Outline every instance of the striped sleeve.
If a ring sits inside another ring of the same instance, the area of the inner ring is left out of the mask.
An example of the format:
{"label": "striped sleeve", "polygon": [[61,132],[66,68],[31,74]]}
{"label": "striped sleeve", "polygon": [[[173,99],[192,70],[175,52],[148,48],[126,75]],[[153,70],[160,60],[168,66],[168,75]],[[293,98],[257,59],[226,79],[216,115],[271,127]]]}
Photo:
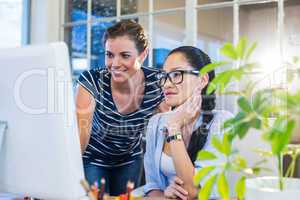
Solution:
{"label": "striped sleeve", "polygon": [[165,98],[163,90],[161,88],[160,92],[160,96],[159,99],[160,103],[166,100],[165,99]]}
{"label": "striped sleeve", "polygon": [[95,74],[95,71],[93,70],[87,70],[89,71],[84,71],[79,77],[77,81],[80,85],[86,89],[92,96],[96,97],[98,93],[99,93],[97,88],[96,81],[97,81],[94,74]]}

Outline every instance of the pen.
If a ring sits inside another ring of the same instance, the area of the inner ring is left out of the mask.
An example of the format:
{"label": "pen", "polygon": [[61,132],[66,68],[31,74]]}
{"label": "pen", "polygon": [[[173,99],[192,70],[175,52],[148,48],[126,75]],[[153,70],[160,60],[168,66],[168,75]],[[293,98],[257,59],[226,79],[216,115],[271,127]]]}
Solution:
{"label": "pen", "polygon": [[98,198],[99,200],[103,200],[103,198],[105,191],[105,179],[103,178],[101,178],[101,185],[99,194]]}
{"label": "pen", "polygon": [[91,191],[96,198],[98,199],[99,191],[98,187],[98,183],[96,180],[95,182],[91,187]]}

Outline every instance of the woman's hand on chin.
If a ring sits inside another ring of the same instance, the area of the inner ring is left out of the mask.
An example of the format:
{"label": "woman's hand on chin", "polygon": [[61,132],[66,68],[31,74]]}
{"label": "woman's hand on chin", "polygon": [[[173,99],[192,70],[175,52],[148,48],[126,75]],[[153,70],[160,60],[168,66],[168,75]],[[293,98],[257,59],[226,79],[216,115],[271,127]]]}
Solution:
{"label": "woman's hand on chin", "polygon": [[164,194],[165,197],[168,198],[174,199],[179,198],[183,200],[187,200],[188,198],[188,192],[182,187],[183,183],[183,181],[179,178],[176,176],[170,185],[165,189]]}
{"label": "woman's hand on chin", "polygon": [[198,116],[201,111],[202,96],[201,95],[202,88],[201,85],[195,89],[193,93],[184,103],[177,107],[169,117],[167,123],[168,130],[171,129],[180,129],[184,126],[189,124],[190,123]]}

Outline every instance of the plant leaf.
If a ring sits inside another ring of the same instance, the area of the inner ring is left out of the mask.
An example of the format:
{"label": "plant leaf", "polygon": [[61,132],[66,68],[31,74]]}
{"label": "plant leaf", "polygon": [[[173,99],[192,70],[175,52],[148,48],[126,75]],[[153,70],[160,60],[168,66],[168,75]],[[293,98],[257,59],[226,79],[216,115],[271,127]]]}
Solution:
{"label": "plant leaf", "polygon": [[234,128],[235,133],[236,131],[235,135],[237,134],[241,140],[242,139],[246,136],[246,134],[248,131],[250,127],[250,124],[246,122],[244,123],[242,123],[238,125]]}
{"label": "plant leaf", "polygon": [[230,198],[230,192],[229,185],[224,172],[223,172],[219,175],[217,183],[217,188],[219,193],[222,198],[222,200],[229,200]]}
{"label": "plant leaf", "polygon": [[264,117],[269,117],[269,114],[270,112],[276,110],[272,108],[273,106],[271,102],[271,97],[269,93],[265,93],[262,91],[258,91],[254,96],[252,103],[252,107],[255,112],[261,115],[268,115]]}
{"label": "plant leaf", "polygon": [[246,50],[245,60],[248,60],[251,55],[256,47],[257,45],[257,44],[255,41],[247,51]]}
{"label": "plant leaf", "polygon": [[221,92],[225,90],[223,89],[226,87],[232,76],[232,74],[228,71],[224,71],[226,72],[222,72],[216,75],[216,77],[209,83],[206,93],[209,94],[210,94],[215,90],[219,89]]}
{"label": "plant leaf", "polygon": [[293,130],[296,124],[294,120],[288,120],[286,121],[282,121],[284,127],[283,128],[282,126],[283,130],[279,130],[273,137],[272,142],[272,151],[274,154],[278,154],[281,152],[282,152],[289,142],[293,132]]}
{"label": "plant leaf", "polygon": [[258,148],[257,148],[253,150],[261,156],[264,157],[272,157],[273,155],[271,151]]}
{"label": "plant leaf", "polygon": [[250,73],[255,69],[259,69],[259,67],[258,63],[252,62],[254,63],[249,63],[242,65],[241,65],[239,69],[243,71],[243,73],[248,74],[246,73]]}
{"label": "plant leaf", "polygon": [[246,159],[241,156],[236,156],[235,161],[235,162],[241,170],[242,169],[243,169],[247,167],[247,163]]}
{"label": "plant leaf", "polygon": [[242,176],[237,182],[235,186],[235,191],[237,196],[239,200],[244,199],[244,197],[246,189],[246,185],[245,180],[246,180],[245,176]]}
{"label": "plant leaf", "polygon": [[236,116],[225,121],[223,127],[226,128],[230,128],[228,127],[234,128],[233,126],[240,122],[241,121],[246,117],[246,113],[244,112],[240,112],[236,114]]}
{"label": "plant leaf", "polygon": [[218,138],[214,135],[212,137],[212,141],[211,142],[214,148],[218,150],[220,153],[224,153],[223,147],[222,144]]}
{"label": "plant leaf", "polygon": [[217,167],[213,166],[207,166],[202,168],[196,173],[196,174],[193,178],[194,185],[197,186],[201,183],[199,182],[212,171]]}
{"label": "plant leaf", "polygon": [[252,106],[255,111],[257,110],[262,100],[262,93],[260,92],[258,92],[254,94],[254,97],[252,102]]}
{"label": "plant leaf", "polygon": [[225,65],[229,64],[229,62],[221,61],[220,62],[216,62],[208,64],[202,68],[201,69],[199,72],[200,75],[203,75],[211,71],[216,69],[217,68],[222,66]]}
{"label": "plant leaf", "polygon": [[212,191],[213,185],[214,185],[216,181],[217,176],[216,174],[212,176],[206,181],[198,194],[198,199],[201,200],[208,200]]}
{"label": "plant leaf", "polygon": [[223,151],[226,156],[229,156],[231,152],[231,143],[230,143],[228,134],[225,133],[223,137],[222,146],[223,144]]}
{"label": "plant leaf", "polygon": [[246,50],[247,40],[243,37],[241,38],[240,38],[239,42],[238,42],[236,50],[238,55],[238,58],[243,59],[245,55]]}
{"label": "plant leaf", "polygon": [[231,72],[232,77],[235,77],[236,79],[236,80],[240,81],[240,80],[244,74],[245,73],[241,70],[235,70]]}
{"label": "plant leaf", "polygon": [[253,119],[249,122],[251,126],[252,127],[256,129],[260,129],[262,125],[262,123],[260,119],[256,118]]}
{"label": "plant leaf", "polygon": [[225,71],[227,72],[222,73],[222,75],[218,83],[219,92],[222,94],[223,92],[224,94],[225,88],[226,88],[228,84],[231,80],[233,76],[232,72],[231,74],[230,71]]}
{"label": "plant leaf", "polygon": [[245,112],[248,113],[253,111],[249,102],[245,97],[240,97],[238,100],[238,104],[241,109]]}
{"label": "plant leaf", "polygon": [[212,80],[211,84],[210,82],[207,88],[206,94],[209,95],[210,94],[215,90],[216,90],[217,87],[216,82],[215,84]]}
{"label": "plant leaf", "polygon": [[255,167],[252,167],[253,173],[255,175],[259,175],[262,170],[262,168],[257,166],[253,166]]}
{"label": "plant leaf", "polygon": [[221,49],[220,50],[220,51],[222,55],[232,59],[233,60],[237,60],[238,58],[237,52],[236,51],[234,47],[231,43],[225,43]]}
{"label": "plant leaf", "polygon": [[202,150],[198,152],[197,156],[197,160],[213,160],[217,158],[217,156],[213,153],[209,151],[205,150]]}
{"label": "plant leaf", "polygon": [[223,123],[223,129],[229,128],[234,126],[235,122],[236,122],[236,118],[234,117],[235,118],[231,118],[227,120]]}

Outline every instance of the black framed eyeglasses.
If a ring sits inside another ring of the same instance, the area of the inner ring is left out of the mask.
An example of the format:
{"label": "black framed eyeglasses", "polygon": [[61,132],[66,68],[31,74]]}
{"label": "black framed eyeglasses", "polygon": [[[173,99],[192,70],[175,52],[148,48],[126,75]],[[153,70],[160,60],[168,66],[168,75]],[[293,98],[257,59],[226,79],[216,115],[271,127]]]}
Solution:
{"label": "black framed eyeglasses", "polygon": [[174,84],[178,84],[182,83],[183,79],[183,75],[185,74],[189,74],[198,76],[199,75],[199,71],[195,70],[173,70],[175,71],[168,72],[168,73],[164,71],[159,72],[156,76],[158,80],[158,85],[163,88],[168,78],[170,82]]}

